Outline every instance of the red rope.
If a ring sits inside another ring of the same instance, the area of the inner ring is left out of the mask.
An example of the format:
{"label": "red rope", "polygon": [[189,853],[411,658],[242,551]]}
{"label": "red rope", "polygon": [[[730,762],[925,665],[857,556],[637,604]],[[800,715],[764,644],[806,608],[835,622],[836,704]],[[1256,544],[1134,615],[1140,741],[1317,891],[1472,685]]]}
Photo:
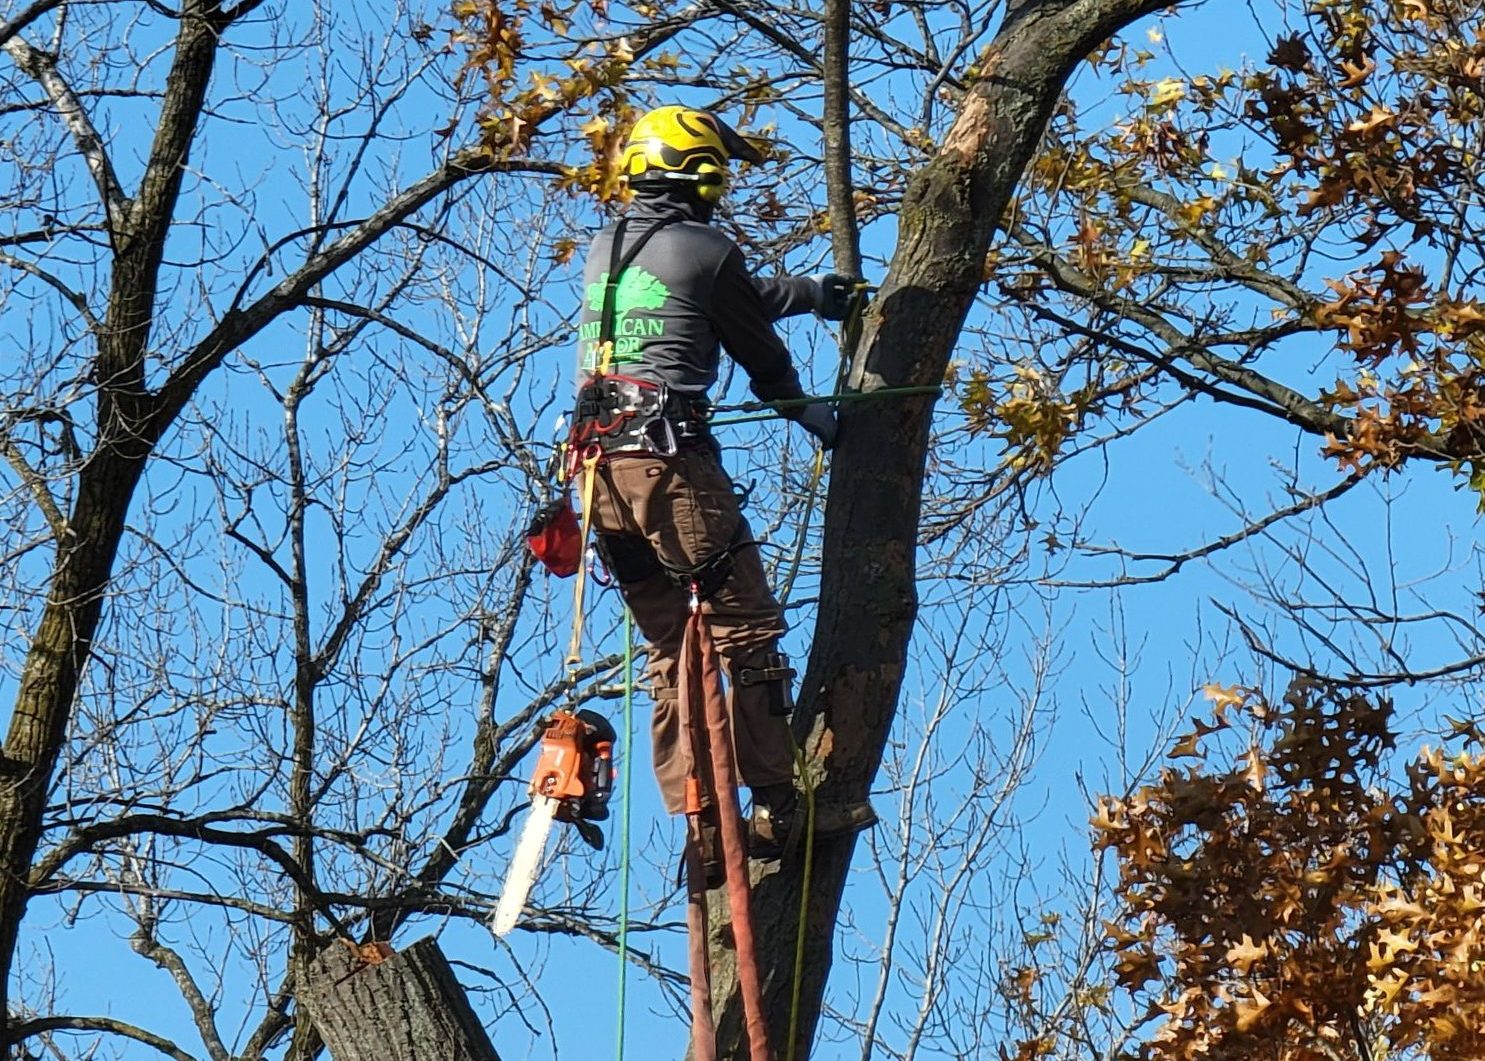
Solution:
{"label": "red rope", "polygon": [[688,916],[690,935],[694,1054],[697,1061],[714,1061],[716,1048],[707,944],[706,893],[701,855],[693,838],[698,836],[703,791],[711,796],[716,806],[741,992],[751,1061],[772,1061],[766,1024],[751,914],[751,892],[730,724],[722,691],[721,668],[715,646],[699,609],[694,609],[685,631],[678,693],[686,729],[691,739],[692,793],[688,793],[687,813],[692,826],[688,831],[686,862],[690,881]]}

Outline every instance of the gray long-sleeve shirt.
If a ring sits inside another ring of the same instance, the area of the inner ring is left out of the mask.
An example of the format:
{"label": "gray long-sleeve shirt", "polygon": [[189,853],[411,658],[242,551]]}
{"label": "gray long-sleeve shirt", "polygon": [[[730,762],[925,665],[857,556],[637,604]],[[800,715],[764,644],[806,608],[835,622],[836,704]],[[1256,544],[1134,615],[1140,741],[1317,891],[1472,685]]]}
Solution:
{"label": "gray long-sleeve shirt", "polygon": [[[707,224],[689,219],[671,202],[637,200],[630,206],[621,252],[633,246],[642,233],[666,217],[682,217],[659,228],[621,275],[615,299],[614,352],[608,371],[664,382],[674,392],[703,396],[717,380],[720,346],[748,373],[754,394],[767,401],[804,396],[787,350],[772,325],[773,320],[815,309],[818,285],[807,277],[764,279],[751,277],[738,247],[723,233]],[[586,264],[579,345],[581,369],[586,373],[599,368],[601,313],[617,224],[609,224],[594,237]]]}

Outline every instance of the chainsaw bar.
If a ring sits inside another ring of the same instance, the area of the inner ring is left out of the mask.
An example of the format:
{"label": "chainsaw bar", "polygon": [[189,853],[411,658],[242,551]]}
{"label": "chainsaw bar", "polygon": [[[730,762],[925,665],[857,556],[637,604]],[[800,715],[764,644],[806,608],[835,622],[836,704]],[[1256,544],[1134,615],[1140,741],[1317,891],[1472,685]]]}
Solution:
{"label": "chainsaw bar", "polygon": [[491,924],[492,932],[498,937],[504,937],[513,929],[523,909],[540,870],[542,858],[553,822],[560,805],[560,799],[538,795],[533,797],[531,812],[522,830]]}

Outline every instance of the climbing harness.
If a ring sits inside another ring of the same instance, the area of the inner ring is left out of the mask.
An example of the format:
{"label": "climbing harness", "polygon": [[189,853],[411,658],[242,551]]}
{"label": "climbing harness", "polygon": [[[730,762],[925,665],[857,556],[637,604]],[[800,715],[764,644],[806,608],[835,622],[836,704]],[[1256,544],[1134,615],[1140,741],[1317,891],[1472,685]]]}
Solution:
{"label": "climbing harness", "polygon": [[663,384],[633,377],[611,374],[596,374],[581,386],[568,443],[569,455],[578,453],[590,445],[597,445],[604,454],[639,452],[662,456],[674,456],[682,445],[701,441],[707,437],[707,403],[673,393]]}

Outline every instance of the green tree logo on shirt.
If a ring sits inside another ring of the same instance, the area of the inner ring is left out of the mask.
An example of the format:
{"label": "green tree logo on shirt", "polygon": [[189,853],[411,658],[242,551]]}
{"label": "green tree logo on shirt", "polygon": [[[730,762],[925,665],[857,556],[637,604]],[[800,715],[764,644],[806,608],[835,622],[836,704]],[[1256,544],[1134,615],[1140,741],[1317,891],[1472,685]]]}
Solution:
{"label": "green tree logo on shirt", "polygon": [[[639,361],[641,341],[644,337],[664,335],[665,321],[648,317],[643,311],[660,309],[668,302],[671,292],[659,278],[636,265],[623,270],[616,289],[614,301],[614,363]],[[600,321],[588,321],[582,328],[584,368],[591,371],[598,365]],[[596,282],[588,285],[586,290],[588,308],[595,313],[602,314],[608,275],[605,271]]]}
{"label": "green tree logo on shirt", "polygon": [[[654,275],[639,267],[629,267],[621,274],[615,297],[616,334],[620,333],[617,321],[636,309],[658,309],[664,306],[670,296],[669,288]],[[602,312],[608,273],[604,272],[596,283],[588,285],[587,295],[590,309],[598,313]]]}

